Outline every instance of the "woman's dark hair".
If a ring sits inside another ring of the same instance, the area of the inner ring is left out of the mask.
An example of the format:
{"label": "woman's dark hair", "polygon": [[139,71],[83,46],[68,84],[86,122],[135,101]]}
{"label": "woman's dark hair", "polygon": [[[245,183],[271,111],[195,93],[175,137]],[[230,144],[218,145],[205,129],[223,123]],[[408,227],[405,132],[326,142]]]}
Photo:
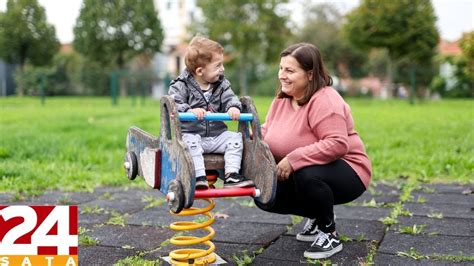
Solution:
{"label": "woman's dark hair", "polygon": [[[314,93],[320,89],[327,86],[331,86],[333,83],[331,76],[328,73],[325,66],[318,48],[312,44],[306,43],[299,43],[290,46],[280,53],[280,57],[291,56],[295,58],[302,68],[304,70],[308,72],[312,70],[313,78],[305,92],[305,93],[302,99],[298,100],[298,105],[302,106],[303,105],[309,102]],[[280,83],[277,93],[277,98],[292,98],[282,91],[282,87]]]}

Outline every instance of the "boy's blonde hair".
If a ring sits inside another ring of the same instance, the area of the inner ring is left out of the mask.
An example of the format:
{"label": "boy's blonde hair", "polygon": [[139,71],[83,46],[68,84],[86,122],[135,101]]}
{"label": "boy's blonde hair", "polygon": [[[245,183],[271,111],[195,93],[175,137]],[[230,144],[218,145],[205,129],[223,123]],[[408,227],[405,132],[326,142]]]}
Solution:
{"label": "boy's blonde hair", "polygon": [[219,43],[209,39],[202,36],[195,36],[191,41],[186,51],[185,56],[185,64],[187,68],[191,73],[195,74],[196,69],[199,67],[203,67],[212,61],[212,57],[214,53],[220,54],[224,54],[224,49]]}

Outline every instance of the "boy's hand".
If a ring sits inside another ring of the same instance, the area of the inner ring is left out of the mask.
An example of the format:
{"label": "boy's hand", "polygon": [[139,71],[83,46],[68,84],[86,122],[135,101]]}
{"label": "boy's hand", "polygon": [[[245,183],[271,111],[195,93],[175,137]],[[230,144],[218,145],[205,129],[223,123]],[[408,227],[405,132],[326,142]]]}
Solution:
{"label": "boy's hand", "polygon": [[195,114],[198,120],[202,120],[207,112],[205,109],[201,108],[193,108],[195,109],[190,109],[189,111]]}
{"label": "boy's hand", "polygon": [[229,108],[227,112],[230,116],[232,120],[238,120],[240,117],[240,111],[239,109],[235,107],[230,107],[232,108]]}

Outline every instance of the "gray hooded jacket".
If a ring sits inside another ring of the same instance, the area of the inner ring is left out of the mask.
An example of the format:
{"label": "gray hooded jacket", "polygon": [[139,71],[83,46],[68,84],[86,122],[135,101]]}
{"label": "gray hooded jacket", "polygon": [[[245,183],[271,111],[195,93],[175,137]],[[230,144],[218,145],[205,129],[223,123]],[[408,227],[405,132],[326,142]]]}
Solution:
{"label": "gray hooded jacket", "polygon": [[[242,108],[241,104],[237,97],[232,90],[229,81],[222,76],[219,79],[219,80],[211,85],[212,94],[208,102],[198,84],[188,70],[184,70],[182,74],[172,81],[171,81],[168,93],[174,100],[177,106],[178,112],[186,112],[190,109],[198,108],[202,108],[211,112],[218,113],[225,113],[231,107],[235,107],[241,110]],[[196,120],[198,121],[181,122],[183,133],[187,133],[198,134],[203,137],[211,137],[216,136],[227,130],[227,127],[223,121],[212,121]]]}

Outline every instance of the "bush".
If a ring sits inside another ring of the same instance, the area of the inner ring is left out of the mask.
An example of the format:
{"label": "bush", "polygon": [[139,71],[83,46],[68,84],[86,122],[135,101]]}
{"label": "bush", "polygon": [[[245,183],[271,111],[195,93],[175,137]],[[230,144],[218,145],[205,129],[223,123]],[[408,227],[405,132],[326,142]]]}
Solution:
{"label": "bush", "polygon": [[103,67],[97,63],[85,59],[80,55],[74,52],[69,54],[57,54],[54,59],[52,66],[46,67],[37,67],[27,64],[22,74],[17,68],[14,77],[16,84],[23,84],[25,95],[40,95],[42,86],[45,91],[45,95],[49,96],[58,95],[93,95],[100,96],[109,94],[109,69]]}
{"label": "bush", "polygon": [[454,57],[452,56],[440,58],[439,61],[451,64],[454,70],[449,77],[436,76],[432,81],[430,85],[430,90],[434,92],[438,92],[442,97],[453,98],[473,98],[474,96],[473,82],[470,78],[469,73],[466,73],[465,71],[467,64],[467,59],[462,55]]}
{"label": "bush", "polygon": [[54,68],[48,67],[35,67],[28,65],[26,65],[23,71],[23,73],[17,69],[14,75],[14,79],[17,85],[22,83],[24,94],[27,95],[40,95],[43,88],[46,95],[52,95],[54,89],[46,89],[48,88],[52,88],[54,87],[51,81],[55,73]]}
{"label": "bush", "polygon": [[432,92],[436,92],[443,96],[444,95],[446,94],[446,80],[442,77],[438,75],[434,77],[429,87]]}
{"label": "bush", "polygon": [[251,90],[254,95],[265,96],[275,96],[277,87],[279,86],[278,75],[279,64],[271,64],[273,65],[266,66],[261,71],[259,79],[254,81],[250,86]]}

